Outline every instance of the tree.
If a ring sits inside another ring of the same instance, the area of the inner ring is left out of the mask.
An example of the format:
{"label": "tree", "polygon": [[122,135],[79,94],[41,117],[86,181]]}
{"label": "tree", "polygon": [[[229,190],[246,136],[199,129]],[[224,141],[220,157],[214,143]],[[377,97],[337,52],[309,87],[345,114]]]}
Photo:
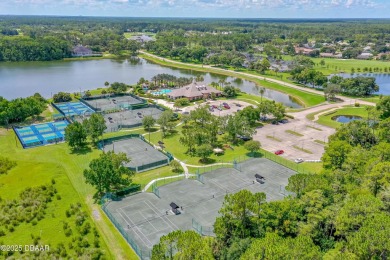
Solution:
{"label": "tree", "polygon": [[366,218],[363,223],[360,229],[356,232],[347,237],[347,243],[346,247],[348,251],[353,252],[360,259],[386,259],[390,254],[390,240],[387,238],[390,233],[390,219],[388,215],[382,213],[374,215],[372,218]]}
{"label": "tree", "polygon": [[172,128],[171,120],[173,116],[173,112],[170,110],[166,110],[162,113],[161,113],[160,117],[157,121],[157,122],[160,126],[160,128],[162,132],[162,137],[163,139],[166,135],[167,131],[171,128]]}
{"label": "tree", "polygon": [[80,123],[76,121],[75,122],[68,125],[65,129],[65,140],[72,149],[79,149],[85,146],[87,138],[87,132],[84,126]]}
{"label": "tree", "polygon": [[196,148],[196,152],[199,157],[201,157],[201,162],[206,162],[208,157],[213,153],[213,150],[210,144],[202,144]]}
{"label": "tree", "polygon": [[180,99],[176,99],[174,102],[174,106],[177,107],[181,107],[188,106],[190,104],[190,100],[189,102],[188,98],[178,98]]}
{"label": "tree", "polygon": [[272,113],[275,119],[278,121],[284,118],[285,114],[285,106],[281,103],[274,103],[274,107]]}
{"label": "tree", "polygon": [[335,224],[336,226],[336,230],[335,234],[342,236],[347,236],[352,234],[358,230],[362,225],[365,220],[374,217],[374,215],[379,213],[382,205],[381,201],[373,196],[367,192],[360,192],[362,193],[355,194],[346,200],[344,204],[340,209],[337,215]]}
{"label": "tree", "polygon": [[203,237],[191,230],[187,231],[178,230],[161,237],[159,243],[153,246],[152,253],[152,260],[185,259],[191,260],[214,259],[210,245],[207,240],[208,239]]}
{"label": "tree", "polygon": [[322,157],[323,165],[325,169],[330,169],[334,170],[337,169],[341,169],[343,164],[345,161],[347,157],[347,155],[352,149],[351,145],[348,142],[344,141],[333,141],[329,143],[328,147],[325,148],[325,152]]}
{"label": "tree", "polygon": [[142,124],[145,130],[148,131],[149,135],[149,142],[150,140],[150,133],[151,129],[154,125],[156,122],[156,121],[152,116],[148,115],[149,116],[144,116],[142,120]]}
{"label": "tree", "polygon": [[325,60],[323,59],[322,58],[319,64],[323,67],[325,66]]}
{"label": "tree", "polygon": [[180,163],[176,160],[172,160],[169,165],[170,165],[171,168],[173,172],[182,172],[182,168]]}
{"label": "tree", "polygon": [[329,100],[330,101],[335,101],[335,99],[336,95],[340,93],[341,89],[339,85],[331,83],[329,83],[324,89],[324,93],[325,99]]}
{"label": "tree", "polygon": [[231,141],[231,142],[236,143],[237,139],[239,136],[252,137],[255,132],[255,128],[251,126],[247,120],[238,114],[236,114],[233,116],[231,115],[226,117],[227,125],[226,123],[225,130],[228,134]]}
{"label": "tree", "polygon": [[240,259],[244,260],[259,259],[307,259],[305,260],[314,259],[321,259],[321,253],[318,247],[313,242],[310,237],[304,236],[299,236],[295,238],[284,238],[279,236],[275,233],[266,233],[264,238],[255,240],[252,244]]}
{"label": "tree", "polygon": [[107,128],[104,117],[101,114],[95,113],[91,115],[89,119],[84,119],[83,124],[89,137],[91,138],[92,142],[96,142],[103,134],[104,132]]}
{"label": "tree", "polygon": [[384,96],[386,97],[382,97],[376,107],[382,114],[381,115],[382,118],[385,119],[389,117],[390,117],[390,96]]}
{"label": "tree", "polygon": [[131,177],[134,173],[128,168],[124,164],[130,162],[130,159],[126,157],[126,154],[122,153],[116,154],[112,151],[106,152],[108,153],[103,152],[97,159],[93,159],[89,165],[88,169],[84,170],[84,176],[86,180],[86,183],[90,184],[95,187],[97,191],[94,195],[94,198],[97,199],[101,198],[104,194],[119,191],[128,186],[132,183]]}
{"label": "tree", "polygon": [[259,113],[258,109],[255,109],[255,108],[251,106],[247,106],[242,110],[238,112],[239,116],[241,116],[247,120],[251,126],[255,126],[256,123],[259,118]]}
{"label": "tree", "polygon": [[259,92],[261,96],[261,101],[260,101],[262,104],[264,93],[266,92],[266,88],[262,87],[260,87]]}
{"label": "tree", "polygon": [[107,81],[104,83],[105,87],[107,87],[111,84]]}
{"label": "tree", "polygon": [[226,194],[222,207],[219,211],[220,215],[216,220],[214,226],[214,230],[218,240],[222,241],[224,243],[228,244],[231,238],[236,237],[242,239],[250,236],[251,229],[252,223],[251,219],[253,206],[254,206],[255,198],[253,194],[248,190],[241,190],[234,194]]}
{"label": "tree", "polygon": [[8,158],[0,156],[0,175],[3,174],[5,174],[10,170],[16,166],[16,162],[8,159]]}
{"label": "tree", "polygon": [[223,94],[227,97],[236,97],[237,95],[237,91],[235,87],[230,85],[228,85],[224,87],[223,90]]}
{"label": "tree", "polygon": [[54,102],[57,103],[64,102],[68,102],[72,100],[72,98],[70,94],[71,93],[60,92],[56,94],[54,94],[53,99]]}
{"label": "tree", "polygon": [[249,140],[251,141],[247,141],[244,145],[245,149],[246,149],[251,152],[251,153],[253,157],[254,153],[258,151],[259,150],[260,150],[261,145],[259,141]]}

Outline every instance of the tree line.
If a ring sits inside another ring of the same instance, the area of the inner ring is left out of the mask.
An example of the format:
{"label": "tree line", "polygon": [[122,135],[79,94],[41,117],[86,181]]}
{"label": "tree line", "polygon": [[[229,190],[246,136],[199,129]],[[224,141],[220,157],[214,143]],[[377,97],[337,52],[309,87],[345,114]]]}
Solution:
{"label": "tree line", "polygon": [[39,93],[35,93],[33,96],[25,98],[19,98],[8,101],[8,100],[0,96],[0,124],[7,125],[11,123],[19,123],[25,120],[30,117],[36,117],[40,115],[46,108],[47,102]]}

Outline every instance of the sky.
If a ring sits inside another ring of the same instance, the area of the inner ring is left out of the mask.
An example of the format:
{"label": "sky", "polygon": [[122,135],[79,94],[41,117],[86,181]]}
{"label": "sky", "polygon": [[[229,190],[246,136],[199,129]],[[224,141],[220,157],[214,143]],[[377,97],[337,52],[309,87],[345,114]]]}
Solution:
{"label": "sky", "polygon": [[390,18],[390,0],[0,0],[0,14],[7,15],[31,15],[102,16],[147,17],[213,17],[217,18],[221,17],[228,18]]}

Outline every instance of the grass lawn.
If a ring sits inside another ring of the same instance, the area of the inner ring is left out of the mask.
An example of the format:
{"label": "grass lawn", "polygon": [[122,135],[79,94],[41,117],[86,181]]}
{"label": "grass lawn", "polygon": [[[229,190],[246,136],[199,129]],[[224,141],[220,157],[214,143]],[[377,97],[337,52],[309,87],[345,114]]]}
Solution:
{"label": "grass lawn", "polygon": [[380,102],[381,98],[380,96],[372,96],[370,97],[364,98],[360,98],[360,100],[371,102],[376,104]]}
{"label": "grass lawn", "polygon": [[311,162],[304,162],[300,164],[299,163],[299,168],[300,172],[307,173],[320,173],[322,170],[323,169],[322,166],[323,165],[321,161],[321,163]]}
{"label": "grass lawn", "polygon": [[[139,184],[141,184],[142,189],[151,181],[158,178],[162,178],[172,176],[178,175],[181,174],[177,172],[173,172],[170,166],[166,166],[144,172],[138,173],[135,174],[133,178],[133,182]],[[184,172],[183,170],[182,173]]]}
{"label": "grass lawn", "polygon": [[[313,67],[317,70],[327,75],[344,72],[347,73],[351,73],[351,69],[354,68],[357,74],[357,68],[360,68],[362,73],[364,67],[370,68],[374,69],[376,67],[383,70],[386,68],[389,70],[390,66],[389,62],[384,61],[372,60],[345,59],[321,58],[311,58],[316,65]],[[293,57],[285,55],[283,57],[284,60],[291,60]],[[318,65],[322,59],[325,61],[325,66]]]}
{"label": "grass lawn", "polygon": [[359,116],[363,118],[367,118],[368,116],[366,109],[363,105],[362,107],[347,107],[335,110],[325,114],[321,115],[317,121],[316,122],[320,124],[334,128],[336,128],[342,125],[342,123],[337,122],[331,119],[334,117],[340,115],[344,115]]}
{"label": "grass lawn", "polygon": [[[167,59],[162,60],[155,58],[145,54],[140,54],[139,56],[145,59],[150,60],[161,65],[172,67],[195,70],[205,72],[209,72],[217,74],[225,75],[245,79],[257,83],[257,84],[266,88],[274,89],[287,94],[291,96],[301,103],[306,106],[313,106],[321,103],[325,101],[323,95],[319,95],[299,90],[267,81],[256,78],[254,76],[244,75],[238,73],[231,70],[225,70],[209,68],[205,68],[198,65],[192,64],[175,63],[165,60]],[[249,73],[249,71],[245,71],[245,73]],[[255,74],[258,76],[263,76],[261,75]]]}
{"label": "grass lawn", "polygon": [[53,178],[56,182],[56,187],[61,198],[61,200],[54,199],[47,209],[47,213],[44,219],[39,221],[37,225],[25,224],[15,229],[14,233],[7,235],[6,241],[2,240],[8,244],[32,244],[31,234],[37,235],[41,234],[41,242],[44,244],[51,244],[54,248],[61,240],[67,246],[69,238],[64,235],[62,227],[63,222],[66,218],[65,214],[65,210],[69,208],[70,204],[80,202],[83,208],[89,215],[90,222],[95,224],[101,235],[101,248],[106,252],[109,259],[137,259],[135,254],[119,233],[115,230],[110,222],[100,214],[100,217],[91,217],[94,210],[99,211],[99,206],[93,203],[92,196],[95,190],[84,182],[83,171],[88,165],[90,161],[98,156],[99,150],[87,150],[77,154],[71,152],[65,143],[41,147],[26,149],[22,149],[20,143],[16,141],[14,132],[10,130],[8,132],[0,127],[0,139],[1,155],[9,157],[17,162],[17,166],[6,175],[0,176],[0,196],[4,199],[9,199],[16,198],[21,191],[28,187],[32,187],[44,184],[49,184]]}

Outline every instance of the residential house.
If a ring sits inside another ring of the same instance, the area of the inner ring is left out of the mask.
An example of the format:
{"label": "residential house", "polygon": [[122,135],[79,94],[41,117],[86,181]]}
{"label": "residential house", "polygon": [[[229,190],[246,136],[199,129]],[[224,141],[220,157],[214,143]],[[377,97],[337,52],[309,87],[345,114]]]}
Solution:
{"label": "residential house", "polygon": [[93,53],[91,49],[87,47],[81,45],[77,45],[79,46],[74,47],[72,51],[72,56],[77,57],[93,56]]}

